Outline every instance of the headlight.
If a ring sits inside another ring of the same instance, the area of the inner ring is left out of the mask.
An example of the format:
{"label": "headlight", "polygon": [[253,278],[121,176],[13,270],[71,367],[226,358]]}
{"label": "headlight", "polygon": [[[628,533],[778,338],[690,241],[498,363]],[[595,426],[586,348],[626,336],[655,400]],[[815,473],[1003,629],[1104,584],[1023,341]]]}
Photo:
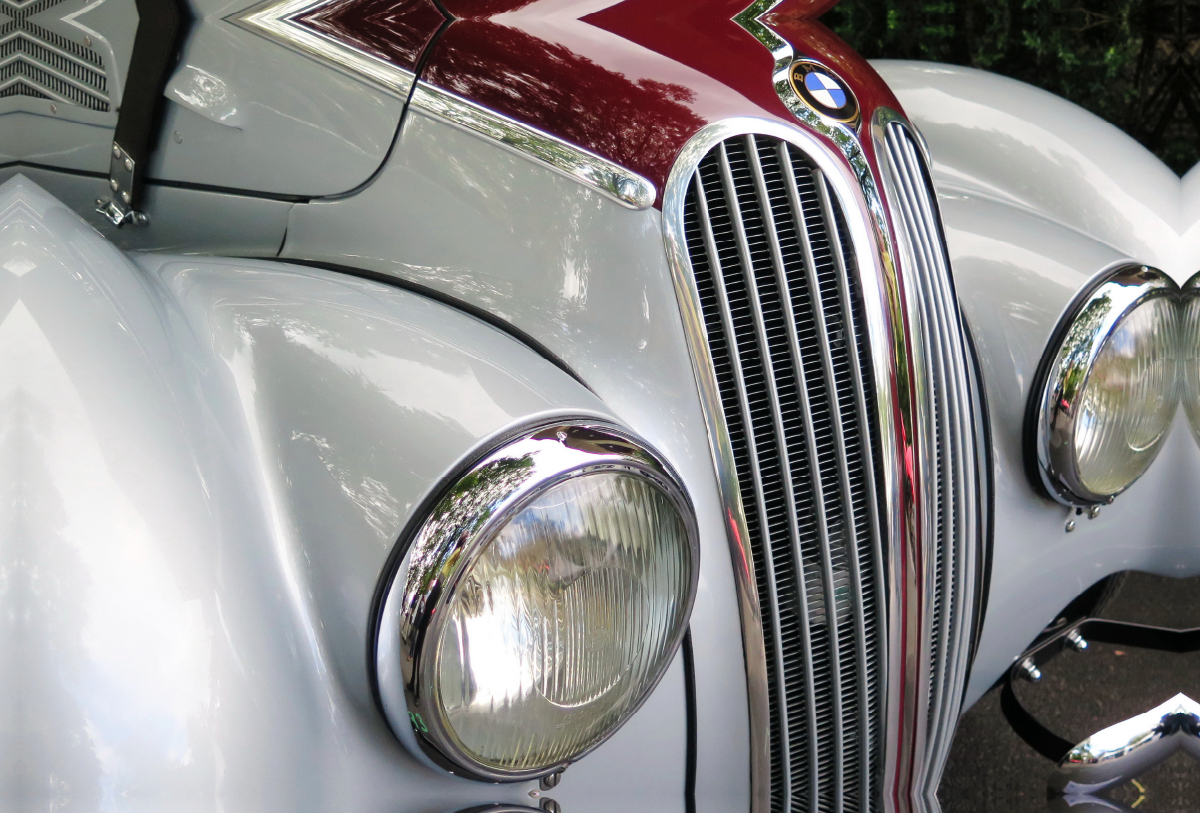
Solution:
{"label": "headlight", "polygon": [[1195,438],[1200,442],[1200,272],[1191,278],[1184,286],[1181,312],[1180,373],[1184,386],[1183,396],[1185,407]]}
{"label": "headlight", "polygon": [[694,514],[679,480],[659,457],[624,432],[597,424],[566,423],[537,430],[503,446],[466,471],[439,501],[416,532],[386,590],[376,638],[376,674],[380,700],[390,724],[403,741],[449,770],[492,781],[529,779],[557,770],[599,745],[636,711],[662,676],[682,639],[695,591],[699,554]]}
{"label": "headlight", "polygon": [[1155,269],[1136,266],[1120,268],[1102,279],[1078,301],[1058,334],[1061,338],[1043,364],[1043,385],[1035,390],[1037,410],[1034,442],[1042,481],[1052,495],[1066,504],[1079,506],[1106,503],[1141,476],[1159,452],[1177,407],[1178,288],[1170,278]]}

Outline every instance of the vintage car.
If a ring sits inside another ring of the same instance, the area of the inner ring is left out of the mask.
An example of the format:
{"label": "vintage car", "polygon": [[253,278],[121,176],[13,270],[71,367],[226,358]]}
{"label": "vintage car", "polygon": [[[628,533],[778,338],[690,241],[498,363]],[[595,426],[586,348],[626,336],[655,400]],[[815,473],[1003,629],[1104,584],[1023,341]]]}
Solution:
{"label": "vintage car", "polygon": [[3,0],[0,155],[0,801],[14,811],[653,811],[659,813],[933,811],[959,715],[1007,676],[1039,672],[1030,646],[1075,641],[1108,577],[1131,569],[1175,577],[1200,574],[1200,455],[1176,396],[1200,419],[1179,361],[1195,366],[1197,335],[1181,290],[1200,262],[1200,175],[1181,179],[1116,128],[1046,92],[977,70],[911,62],[866,63],[817,20],[831,0],[413,0]]}

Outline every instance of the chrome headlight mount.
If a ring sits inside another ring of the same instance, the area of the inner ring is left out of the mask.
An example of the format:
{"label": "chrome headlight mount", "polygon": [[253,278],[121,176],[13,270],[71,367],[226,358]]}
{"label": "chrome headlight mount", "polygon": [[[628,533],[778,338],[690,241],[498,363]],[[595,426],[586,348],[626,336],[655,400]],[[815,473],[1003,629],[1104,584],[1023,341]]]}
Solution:
{"label": "chrome headlight mount", "polygon": [[[525,781],[559,771],[600,745],[639,708],[665,673],[684,636],[698,581],[699,545],[693,507],[678,477],[661,457],[626,431],[594,420],[560,420],[534,427],[512,437],[459,474],[401,542],[403,557],[381,584],[374,664],[379,702],[394,733],[423,762],[469,778],[493,782]],[[522,748],[532,753],[536,737],[570,740],[545,749],[547,759],[501,758],[484,752],[515,732],[523,734]],[[600,722],[578,709],[606,701],[612,706]],[[522,713],[532,705],[548,724],[530,727]],[[566,675],[552,666],[572,657],[575,668]],[[446,709],[446,693],[459,701],[457,717]],[[568,616],[578,635],[560,634]],[[483,670],[470,659],[486,653]],[[466,737],[455,724],[471,729]],[[576,692],[567,684],[583,682]]]}
{"label": "chrome headlight mount", "polygon": [[[1066,506],[1085,507],[1109,503],[1136,480],[1157,455],[1173,417],[1177,400],[1175,367],[1178,285],[1161,271],[1141,265],[1123,265],[1101,276],[1078,296],[1056,332],[1032,390],[1026,426],[1032,474],[1050,496]],[[1095,393],[1105,386],[1111,391],[1136,389],[1140,377],[1141,389],[1134,392],[1147,403],[1112,404],[1120,395],[1101,403]],[[1080,445],[1090,457],[1081,471]],[[1113,470],[1106,480],[1090,472],[1103,472],[1106,466]],[[1127,455],[1120,461],[1111,451],[1118,448]]]}

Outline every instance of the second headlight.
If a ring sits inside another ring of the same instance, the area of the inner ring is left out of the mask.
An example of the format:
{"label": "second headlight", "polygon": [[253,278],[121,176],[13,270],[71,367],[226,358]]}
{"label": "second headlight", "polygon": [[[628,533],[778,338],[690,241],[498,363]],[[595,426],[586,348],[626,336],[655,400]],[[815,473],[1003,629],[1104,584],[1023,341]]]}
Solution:
{"label": "second headlight", "polygon": [[380,699],[393,730],[419,753],[453,772],[492,781],[529,779],[556,770],[585,754],[611,735],[643,702],[669,665],[685,630],[698,576],[698,539],[693,512],[679,480],[656,454],[621,430],[595,423],[563,423],[537,429],[500,447],[460,476],[418,529],[385,594],[376,640],[376,670]]}
{"label": "second headlight", "polygon": [[1060,340],[1044,364],[1042,386],[1035,390],[1036,414],[1032,415],[1033,444],[1041,481],[1053,497],[1069,505],[1083,506],[1106,503],[1138,479],[1158,454],[1177,407],[1178,287],[1159,270],[1141,266],[1126,266],[1106,275],[1078,300],[1058,335]]}

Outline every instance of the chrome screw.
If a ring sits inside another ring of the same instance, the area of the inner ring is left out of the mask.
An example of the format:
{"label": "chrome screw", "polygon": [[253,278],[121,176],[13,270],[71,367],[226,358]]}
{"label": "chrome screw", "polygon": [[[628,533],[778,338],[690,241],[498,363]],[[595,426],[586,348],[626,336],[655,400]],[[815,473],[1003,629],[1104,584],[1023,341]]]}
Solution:
{"label": "chrome screw", "polygon": [[121,150],[119,146],[114,142],[113,149],[113,156],[119,158],[121,154]]}
{"label": "chrome screw", "polygon": [[1089,519],[1094,519],[1100,514],[1101,506],[1097,505],[1092,505],[1088,511],[1088,515]]}
{"label": "chrome screw", "polygon": [[128,205],[131,201],[131,194],[127,191],[125,191],[120,194],[122,199]]}
{"label": "chrome screw", "polygon": [[563,771],[560,770],[540,778],[539,785],[541,790],[550,790],[558,786],[562,776]]}
{"label": "chrome screw", "polygon": [[1074,520],[1071,520],[1066,523],[1065,530],[1068,533],[1075,531],[1076,523]]}
{"label": "chrome screw", "polygon": [[173,132],[172,136],[174,143],[178,144],[182,144],[183,138],[180,132],[176,130]]}
{"label": "chrome screw", "polygon": [[126,171],[132,171],[134,166],[133,162],[131,158],[126,158],[124,164]]}
{"label": "chrome screw", "polygon": [[540,791],[535,789],[530,791],[528,795],[532,798],[536,799],[540,797]]}
{"label": "chrome screw", "polygon": [[119,184],[116,179],[110,179],[109,184],[110,187],[114,192],[118,190]]}
{"label": "chrome screw", "polygon": [[1028,681],[1036,683],[1041,680],[1042,674],[1040,670],[1031,659],[1026,658],[1018,663],[1017,669],[1019,674]]}
{"label": "chrome screw", "polygon": [[546,812],[544,813],[561,813],[561,806],[553,799],[546,798],[541,801],[540,809]]}
{"label": "chrome screw", "polygon": [[1072,629],[1065,637],[1066,644],[1079,653],[1087,650],[1089,644],[1080,634],[1077,629]]}
{"label": "chrome screw", "polygon": [[50,106],[50,110],[52,114],[57,114],[58,110],[57,105],[51,102]]}

